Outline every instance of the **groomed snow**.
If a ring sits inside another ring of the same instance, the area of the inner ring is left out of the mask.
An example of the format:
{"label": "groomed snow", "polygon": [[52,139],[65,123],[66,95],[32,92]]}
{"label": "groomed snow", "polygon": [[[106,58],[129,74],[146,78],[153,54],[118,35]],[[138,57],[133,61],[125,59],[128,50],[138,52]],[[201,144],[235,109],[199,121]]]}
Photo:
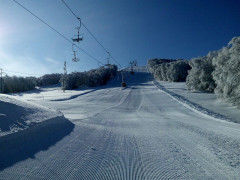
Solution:
{"label": "groomed snow", "polygon": [[[0,171],[5,168],[9,167],[20,161],[28,159],[29,157],[34,158],[36,153],[42,150],[46,150],[47,149],[58,141],[65,136],[70,133],[74,126],[70,121],[65,118],[61,112],[30,102],[11,96],[7,95],[0,95]],[[6,177],[1,177],[0,179],[9,179]],[[20,177],[14,177],[14,179],[18,179]]]}
{"label": "groomed snow", "polygon": [[31,102],[29,102],[23,99],[15,98],[12,96],[6,95],[2,95],[1,93],[0,98],[0,137],[10,134],[15,133],[22,130],[27,129],[36,124],[51,119],[62,116],[64,115],[62,113],[47,107],[42,106]]}
{"label": "groomed snow", "polygon": [[[33,98],[40,94],[24,93],[14,98],[31,101],[62,112],[66,118],[65,122],[71,121],[74,125],[68,123],[54,130],[54,124],[45,127],[51,127],[46,136],[42,134],[38,139],[36,134],[32,138],[28,139],[32,133],[30,131],[17,145],[15,151],[4,151],[3,156],[0,151],[0,179],[112,179],[124,179],[128,180],[137,179],[239,179],[240,175],[240,124],[221,120],[217,121],[209,116],[205,116],[184,105],[177,99],[173,98],[160,88],[154,85],[152,77],[144,68],[140,68],[133,76],[129,74],[126,80],[128,86],[125,90],[119,87],[121,79],[116,79],[108,85],[90,91],[81,95],[81,90],[72,91],[74,96],[64,94],[60,91],[51,92],[51,88],[45,92],[44,97],[51,96],[51,98]],[[19,154],[22,154],[21,158],[17,158]]]}

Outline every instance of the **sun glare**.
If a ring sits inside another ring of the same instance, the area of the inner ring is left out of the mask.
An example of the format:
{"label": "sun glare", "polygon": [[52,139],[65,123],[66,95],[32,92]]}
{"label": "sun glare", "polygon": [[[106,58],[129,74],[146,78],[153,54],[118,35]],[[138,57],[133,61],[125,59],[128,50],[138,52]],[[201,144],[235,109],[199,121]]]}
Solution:
{"label": "sun glare", "polygon": [[0,28],[0,39],[2,37],[3,31],[1,27]]}
{"label": "sun glare", "polygon": [[9,32],[6,27],[3,26],[5,25],[0,25],[0,44],[1,44],[5,41],[7,40],[7,35],[8,37]]}
{"label": "sun glare", "polygon": [[1,26],[0,29],[0,40],[2,41],[4,37],[5,32],[3,28]]}

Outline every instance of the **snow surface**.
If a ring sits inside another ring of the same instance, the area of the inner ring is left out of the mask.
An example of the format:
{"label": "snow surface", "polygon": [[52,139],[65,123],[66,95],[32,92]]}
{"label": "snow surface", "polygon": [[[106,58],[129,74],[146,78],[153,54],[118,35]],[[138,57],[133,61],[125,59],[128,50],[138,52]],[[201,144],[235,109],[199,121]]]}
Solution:
{"label": "snow surface", "polygon": [[15,133],[22,130],[27,129],[32,126],[33,126],[38,123],[51,119],[62,116],[64,115],[62,113],[52,109],[39,105],[30,102],[26,102],[26,100],[18,100],[18,99],[8,95],[0,95],[0,137],[6,135],[10,134]]}
{"label": "snow surface", "polygon": [[163,88],[171,93],[168,93],[174,96],[177,95],[179,100],[184,99],[186,99],[182,101],[189,101],[185,104],[195,103],[203,108],[204,108],[216,116],[220,119],[226,119],[226,120],[235,122],[240,123],[240,108],[229,103],[223,102],[217,99],[216,95],[214,93],[200,92],[191,92],[188,90],[185,82],[177,82],[171,83],[173,82],[167,82],[159,81],[157,82],[161,85],[160,89],[162,89]]}
{"label": "snow surface", "polygon": [[[6,148],[0,152],[0,179],[115,179],[240,179],[240,124],[214,118],[210,115],[205,115],[198,109],[183,105],[183,101],[174,97],[170,92],[166,93],[162,87],[154,85],[152,77],[145,68],[139,68],[134,75],[126,75],[127,88],[123,89],[119,88],[121,78],[113,80],[109,85],[85,91],[77,90],[64,93],[53,88],[39,92],[25,93],[13,97],[36,103],[62,112],[66,118],[64,122],[71,121],[74,125],[70,123],[64,123],[55,130],[54,125],[58,119],[53,120],[49,125],[43,125],[44,128],[51,127],[46,136],[42,134],[38,137],[39,132],[29,128],[30,132],[18,141],[5,141]],[[16,150],[6,151],[14,147]],[[171,83],[172,89],[176,86]],[[31,138],[32,133],[34,138]]]}
{"label": "snow surface", "polygon": [[[36,90],[27,91],[29,92],[18,93],[14,93],[11,95],[18,99],[24,99],[28,101],[51,101],[62,101],[72,99],[81,95],[82,95],[86,94],[95,90],[96,89],[86,89],[86,87],[79,88],[78,90],[65,90],[65,93],[62,93],[61,87],[60,84],[59,85],[55,85],[39,87],[38,86]],[[21,98],[22,96],[28,98]]]}

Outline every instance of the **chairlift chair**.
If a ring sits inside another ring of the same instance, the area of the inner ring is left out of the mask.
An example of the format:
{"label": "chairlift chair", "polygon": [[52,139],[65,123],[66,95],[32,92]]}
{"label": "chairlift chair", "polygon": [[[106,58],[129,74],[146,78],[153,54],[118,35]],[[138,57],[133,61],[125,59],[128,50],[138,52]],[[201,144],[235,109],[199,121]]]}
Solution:
{"label": "chairlift chair", "polygon": [[124,73],[122,71],[122,81],[121,86],[122,88],[126,88],[127,86],[126,81],[125,83]]}
{"label": "chairlift chair", "polygon": [[79,58],[76,57],[76,51],[73,51],[74,55],[73,53],[74,57],[72,59],[73,62],[77,62],[80,61]]}
{"label": "chairlift chair", "polygon": [[80,61],[78,57],[77,59],[76,52],[74,49],[74,44],[72,44],[73,57],[72,60],[73,62],[77,62]]}
{"label": "chairlift chair", "polygon": [[74,36],[77,36],[77,38],[72,38],[73,43],[74,42],[78,42],[78,43],[83,40],[83,36],[81,37],[79,36],[84,34],[80,34],[81,23],[81,19],[79,17],[78,19],[80,23],[79,27],[76,27],[77,31],[78,29],[78,34]]}
{"label": "chairlift chair", "polygon": [[79,36],[83,34],[81,34],[79,33],[80,27],[75,28],[78,29],[78,34],[74,36],[77,36],[77,38],[72,38],[73,43],[74,42],[78,42],[79,43],[81,41],[83,41],[83,36],[81,37]]}

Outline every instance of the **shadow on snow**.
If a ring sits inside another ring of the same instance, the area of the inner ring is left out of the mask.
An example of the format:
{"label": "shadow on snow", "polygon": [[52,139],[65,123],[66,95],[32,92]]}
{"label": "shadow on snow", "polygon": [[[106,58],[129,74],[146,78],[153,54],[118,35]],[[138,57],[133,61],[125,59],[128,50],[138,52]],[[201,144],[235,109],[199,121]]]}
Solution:
{"label": "shadow on snow", "polygon": [[74,128],[74,124],[73,124],[67,119],[63,116],[62,116],[47,120],[41,123],[39,123],[28,129],[12,134],[4,136],[0,138],[0,171],[6,168],[10,167],[16,163],[30,158],[35,158],[35,154],[41,151],[46,150],[71,133]]}

